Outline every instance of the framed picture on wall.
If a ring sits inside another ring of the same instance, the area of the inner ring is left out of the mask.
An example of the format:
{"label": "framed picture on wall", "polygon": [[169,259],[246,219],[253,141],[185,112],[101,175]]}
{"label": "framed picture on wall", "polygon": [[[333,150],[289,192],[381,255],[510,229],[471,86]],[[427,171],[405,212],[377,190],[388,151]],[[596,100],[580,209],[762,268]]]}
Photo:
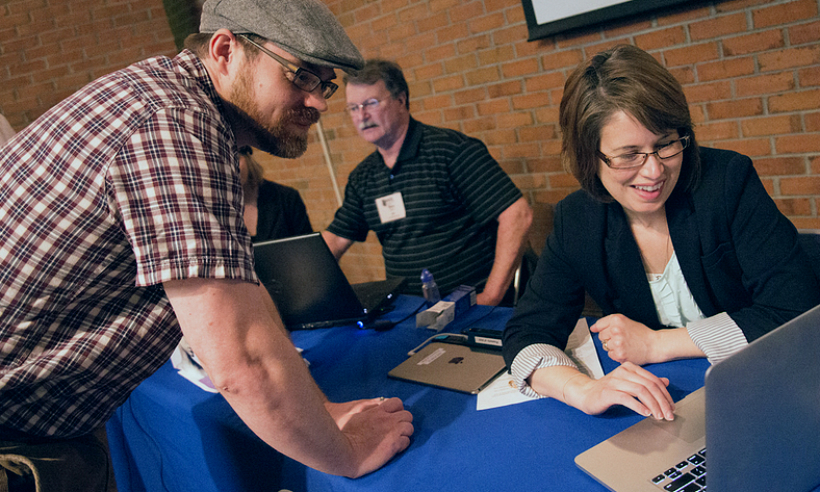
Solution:
{"label": "framed picture on wall", "polygon": [[566,1],[544,0],[522,0],[529,33],[528,42],[578,28],[599,24],[609,21],[685,3],[692,4],[691,0],[574,0]]}

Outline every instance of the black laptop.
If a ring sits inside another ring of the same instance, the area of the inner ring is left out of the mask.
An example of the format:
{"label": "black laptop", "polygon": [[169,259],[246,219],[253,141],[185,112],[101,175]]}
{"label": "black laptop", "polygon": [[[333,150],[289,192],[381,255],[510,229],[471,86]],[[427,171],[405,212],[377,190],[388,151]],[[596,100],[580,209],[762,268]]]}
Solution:
{"label": "black laptop", "polygon": [[392,278],[387,280],[351,285],[345,276],[319,232],[307,235],[263,242],[254,244],[255,269],[260,281],[266,288],[275,302],[285,325],[290,330],[311,329],[371,322],[391,306],[395,297],[405,282],[405,278]]}

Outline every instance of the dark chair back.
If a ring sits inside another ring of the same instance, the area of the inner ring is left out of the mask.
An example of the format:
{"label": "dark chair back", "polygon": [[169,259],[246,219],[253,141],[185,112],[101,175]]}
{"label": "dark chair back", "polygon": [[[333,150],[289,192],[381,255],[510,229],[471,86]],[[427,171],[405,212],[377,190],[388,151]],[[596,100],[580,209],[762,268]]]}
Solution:
{"label": "dark chair back", "polygon": [[809,258],[816,277],[820,282],[820,229],[803,229],[798,231],[800,235],[798,239],[801,246]]}

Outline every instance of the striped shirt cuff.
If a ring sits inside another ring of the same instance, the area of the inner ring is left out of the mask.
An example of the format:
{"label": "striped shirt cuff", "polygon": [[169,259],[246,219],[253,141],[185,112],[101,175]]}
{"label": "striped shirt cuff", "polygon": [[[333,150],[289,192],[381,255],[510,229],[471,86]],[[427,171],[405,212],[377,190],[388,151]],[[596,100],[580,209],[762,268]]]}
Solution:
{"label": "striped shirt cuff", "polygon": [[709,362],[714,364],[728,357],[748,345],[746,338],[741,329],[727,313],[723,312],[711,317],[691,322],[687,324],[686,328],[692,340],[706,355]]}
{"label": "striped shirt cuff", "polygon": [[525,395],[532,398],[544,398],[544,396],[539,394],[532,389],[526,381],[537,369],[554,366],[564,366],[577,367],[575,363],[562,351],[554,346],[546,344],[534,344],[526,347],[517,354],[511,366],[511,371],[512,378],[519,391]]}

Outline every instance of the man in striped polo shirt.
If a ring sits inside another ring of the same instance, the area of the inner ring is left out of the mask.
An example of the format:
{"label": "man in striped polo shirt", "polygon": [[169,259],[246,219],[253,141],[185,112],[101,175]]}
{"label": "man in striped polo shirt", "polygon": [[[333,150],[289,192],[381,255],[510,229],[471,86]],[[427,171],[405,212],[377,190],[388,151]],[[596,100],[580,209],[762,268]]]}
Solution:
{"label": "man in striped polo shirt", "polygon": [[455,131],[422,124],[411,117],[409,110],[409,90],[401,69],[395,62],[370,59],[358,74],[345,76],[347,109],[361,137],[376,145],[376,150],[360,163],[349,176],[344,203],[323,235],[337,259],[356,241],[364,241],[369,230],[374,230],[382,246],[387,276],[408,277],[408,293],[421,294],[420,273],[425,267],[432,272],[444,296],[462,283],[478,287],[478,304],[497,305],[504,299],[520,260],[533,214],[524,197],[480,141]]}

